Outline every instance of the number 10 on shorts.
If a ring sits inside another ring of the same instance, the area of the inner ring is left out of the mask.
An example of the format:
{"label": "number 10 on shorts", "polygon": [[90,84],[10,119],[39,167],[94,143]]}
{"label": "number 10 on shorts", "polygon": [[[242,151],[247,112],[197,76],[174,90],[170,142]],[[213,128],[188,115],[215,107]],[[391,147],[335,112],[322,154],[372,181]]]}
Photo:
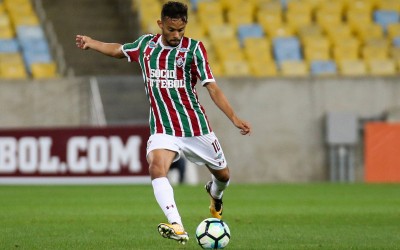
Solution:
{"label": "number 10 on shorts", "polygon": [[219,152],[221,148],[217,139],[212,143],[212,145],[214,149],[215,153]]}

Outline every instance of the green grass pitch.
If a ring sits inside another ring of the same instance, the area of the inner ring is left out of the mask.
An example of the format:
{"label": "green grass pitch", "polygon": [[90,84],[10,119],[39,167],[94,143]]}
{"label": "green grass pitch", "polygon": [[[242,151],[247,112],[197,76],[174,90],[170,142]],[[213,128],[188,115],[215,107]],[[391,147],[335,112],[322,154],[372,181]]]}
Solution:
{"label": "green grass pitch", "polygon": [[[199,222],[209,216],[208,208],[209,202],[207,195],[202,186],[175,186],[175,198],[186,228],[191,238],[186,246],[182,246],[174,241],[162,238],[156,230],[158,223],[166,221],[156,202],[150,185],[112,186],[0,186],[0,249],[154,249],[200,249],[195,240],[195,229]],[[224,201],[224,221],[228,223],[231,230],[232,237],[227,249],[400,249],[400,185],[334,184],[279,184],[241,185],[233,183],[226,191]]]}

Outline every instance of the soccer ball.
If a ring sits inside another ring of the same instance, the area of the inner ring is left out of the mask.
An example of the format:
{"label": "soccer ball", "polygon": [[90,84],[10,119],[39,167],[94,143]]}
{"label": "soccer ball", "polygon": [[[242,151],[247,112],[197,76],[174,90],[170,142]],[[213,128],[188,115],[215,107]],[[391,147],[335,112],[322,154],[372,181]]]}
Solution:
{"label": "soccer ball", "polygon": [[196,238],[199,245],[204,249],[220,249],[225,247],[229,243],[231,235],[230,234],[230,230],[227,224],[221,220],[214,218],[207,218],[201,222],[198,226],[196,230]]}

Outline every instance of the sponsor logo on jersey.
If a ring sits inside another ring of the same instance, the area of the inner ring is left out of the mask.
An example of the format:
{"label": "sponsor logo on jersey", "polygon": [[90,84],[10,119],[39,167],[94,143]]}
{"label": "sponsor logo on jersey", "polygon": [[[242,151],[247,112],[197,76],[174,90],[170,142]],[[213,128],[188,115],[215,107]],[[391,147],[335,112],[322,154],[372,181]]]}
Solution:
{"label": "sponsor logo on jersey", "polygon": [[189,48],[179,48],[181,47],[177,48],[178,51],[183,52],[189,52],[190,51]]}
{"label": "sponsor logo on jersey", "polygon": [[165,88],[184,88],[185,86],[184,82],[181,78],[181,80],[177,80],[176,77],[176,71],[174,70],[169,70],[151,69],[150,72],[150,79],[148,79],[148,83],[150,87]]}

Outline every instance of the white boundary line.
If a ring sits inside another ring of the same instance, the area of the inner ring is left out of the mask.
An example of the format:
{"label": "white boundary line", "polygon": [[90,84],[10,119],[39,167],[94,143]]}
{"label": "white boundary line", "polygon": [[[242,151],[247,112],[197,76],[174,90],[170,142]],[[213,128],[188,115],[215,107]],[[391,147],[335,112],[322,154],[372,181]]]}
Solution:
{"label": "white boundary line", "polygon": [[0,185],[87,185],[110,184],[150,184],[151,180],[149,176],[138,176],[134,177],[0,177]]}

